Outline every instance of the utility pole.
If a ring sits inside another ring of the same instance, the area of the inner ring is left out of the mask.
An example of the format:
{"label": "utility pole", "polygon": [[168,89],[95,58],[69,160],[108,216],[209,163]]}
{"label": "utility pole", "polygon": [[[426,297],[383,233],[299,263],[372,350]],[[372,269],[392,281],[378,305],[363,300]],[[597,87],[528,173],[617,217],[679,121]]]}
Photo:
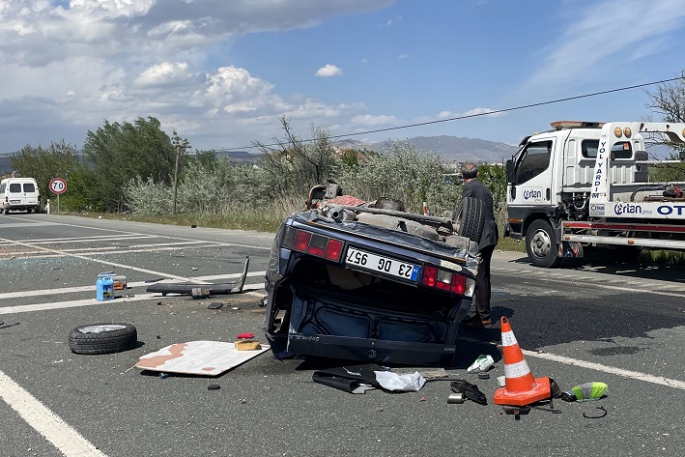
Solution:
{"label": "utility pole", "polygon": [[173,194],[173,199],[172,216],[176,216],[177,204],[177,188],[178,180],[179,166],[181,146],[179,143],[176,147],[175,171],[174,175]]}

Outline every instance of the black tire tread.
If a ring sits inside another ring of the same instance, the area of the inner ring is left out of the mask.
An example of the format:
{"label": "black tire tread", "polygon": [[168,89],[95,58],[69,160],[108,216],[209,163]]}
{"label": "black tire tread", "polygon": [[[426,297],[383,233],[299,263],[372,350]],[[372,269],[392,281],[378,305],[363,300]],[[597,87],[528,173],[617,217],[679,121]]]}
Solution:
{"label": "black tire tread", "polygon": [[[70,350],[75,353],[82,354],[102,354],[118,352],[130,349],[136,346],[137,342],[137,329],[131,324],[115,324],[125,326],[125,328],[106,331],[99,333],[82,333],[80,329],[87,326],[79,326],[71,331],[68,338]],[[100,323],[90,325],[112,325]]]}
{"label": "black tire tread", "polygon": [[480,200],[474,197],[464,197],[461,201],[458,207],[456,220],[460,222],[459,235],[470,239],[478,244],[482,235],[486,213],[486,209],[484,203]]}

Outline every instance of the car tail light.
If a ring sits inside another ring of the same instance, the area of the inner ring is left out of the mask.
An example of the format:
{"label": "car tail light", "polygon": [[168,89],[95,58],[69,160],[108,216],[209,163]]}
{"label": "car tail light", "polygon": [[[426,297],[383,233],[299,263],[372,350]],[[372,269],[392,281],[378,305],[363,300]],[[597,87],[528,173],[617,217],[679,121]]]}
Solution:
{"label": "car tail light", "polygon": [[429,287],[434,287],[441,290],[447,291],[454,294],[461,295],[465,295],[467,288],[467,280],[466,276],[447,270],[440,269],[434,266],[426,265],[423,270],[422,284]]}
{"label": "car tail light", "polygon": [[303,230],[295,229],[291,227],[287,227],[282,240],[283,247],[310,254],[317,257],[321,257],[334,261],[339,261],[343,248],[343,242],[339,240],[316,234]]}
{"label": "car tail light", "polygon": [[337,261],[340,257],[342,251],[343,243],[340,241],[333,239],[329,239],[325,254],[325,257],[330,260],[334,260]]}
{"label": "car tail light", "polygon": [[451,286],[450,291],[455,294],[464,295],[466,291],[467,286],[466,281],[466,276],[454,273],[452,276]]}
{"label": "car tail light", "polygon": [[427,286],[431,287],[435,287],[437,282],[437,275],[438,269],[432,266],[426,265],[424,268],[422,283]]}
{"label": "car tail light", "polygon": [[309,242],[311,238],[311,233],[303,231],[297,231],[297,232],[293,246],[292,245],[293,249],[304,252],[306,253]]}

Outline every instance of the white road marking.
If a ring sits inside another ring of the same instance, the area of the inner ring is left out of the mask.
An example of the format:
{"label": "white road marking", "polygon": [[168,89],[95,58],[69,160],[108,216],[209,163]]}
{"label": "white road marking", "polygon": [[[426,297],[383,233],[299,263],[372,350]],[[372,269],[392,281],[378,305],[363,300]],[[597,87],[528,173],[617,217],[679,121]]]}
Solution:
{"label": "white road marking", "polygon": [[[630,287],[610,285],[605,283],[607,280],[604,278],[586,277],[576,281],[589,283],[593,287],[609,290],[636,293],[648,293],[651,295],[659,295],[677,297],[682,297],[685,292],[685,287],[669,283],[665,286],[672,291],[680,290],[681,293],[660,290],[662,284],[660,283],[658,287],[655,287],[655,281],[651,281],[650,285],[641,289],[637,286],[643,283],[637,278],[631,278],[629,282],[625,280],[616,280],[616,283],[632,284],[635,287]],[[561,277],[557,279],[547,274],[543,275],[536,275],[531,278],[529,272],[523,271],[518,272],[498,267],[499,268],[492,268],[492,272],[510,275],[518,273],[518,277],[528,277],[528,279],[537,281],[554,282],[563,281],[568,283],[568,277]]]}
{"label": "white road marking", "polygon": [[[77,237],[53,238],[48,238],[30,239],[31,243],[36,244],[55,244],[74,243],[100,241],[113,241],[134,239],[157,238],[159,237],[154,235],[123,234],[118,235],[100,235]],[[0,229],[4,227],[4,226],[0,224]]]}
{"label": "white road marking", "polygon": [[[108,457],[33,396],[0,371],[0,397],[25,421],[44,437],[66,457]],[[19,245],[57,254],[91,261],[184,281],[204,282],[201,278],[192,279],[164,273],[100,260],[30,244],[0,238],[0,240],[15,246]],[[101,305],[104,303],[93,299],[75,300],[58,303],[44,303],[14,306],[0,308],[0,314],[8,314],[83,306]],[[57,294],[66,292],[59,289],[47,289],[49,290],[3,294],[0,298]],[[144,294],[135,296],[116,299],[114,303],[148,300],[158,298],[161,294]],[[264,288],[264,283],[245,285],[242,290],[251,295]],[[70,292],[92,291],[94,286],[68,288]],[[240,277],[242,274],[208,276],[207,278],[216,279],[230,277]],[[263,276],[265,271],[248,273],[248,276]],[[196,240],[187,240],[183,245],[202,243]],[[138,287],[149,283],[131,283],[129,287]],[[225,243],[212,243],[211,245],[235,246]],[[26,226],[39,224],[26,224]],[[167,246],[174,245],[170,242]]]}
{"label": "white road marking", "polygon": [[64,238],[56,238],[32,239],[30,243],[39,245],[42,244],[56,244],[77,243],[81,243],[97,241],[113,241],[137,239],[144,239],[159,238],[159,236],[153,235],[123,234],[119,235],[104,235],[73,238],[74,237]]}
{"label": "white road marking", "polygon": [[[81,286],[65,288],[61,288],[12,292],[0,293],[0,300],[7,299],[13,299],[27,297],[49,295],[60,295],[64,294],[86,292],[96,290],[96,285],[90,286]],[[242,273],[237,273],[233,274],[201,276],[190,278],[191,282],[202,282],[213,281],[223,279],[233,279],[241,277]],[[152,282],[139,281],[137,282],[128,282],[127,285],[130,289],[152,285]],[[263,277],[266,271],[258,271],[256,272],[248,272],[246,277]],[[164,280],[154,282],[154,284],[161,284],[175,283],[179,282],[170,279],[162,279]]]}
{"label": "white road marking", "polygon": [[[58,251],[63,254],[49,254],[45,255],[39,254],[35,251],[15,251],[4,254],[5,256],[10,255],[16,260],[57,258],[66,257],[72,254],[76,254],[84,256],[105,255],[115,255],[129,253],[152,253],[160,251],[175,251],[193,248],[205,248],[221,246],[221,244],[200,241],[193,243],[187,241],[178,243],[164,243],[156,244],[131,246],[127,248],[137,248],[135,249],[120,249],[112,250],[112,246],[83,249],[84,248],[74,249],[63,249]],[[144,247],[149,245],[149,248]]]}
{"label": "white road marking", "polygon": [[103,264],[111,267],[115,267],[137,271],[157,276],[164,276],[183,281],[190,281],[189,277],[178,276],[157,271],[140,268],[128,265],[105,261],[81,255],[69,253],[65,253],[62,251],[45,247],[32,245],[31,244],[2,238],[0,238],[0,241],[11,243],[41,250],[47,252],[51,252],[55,254],[62,254],[66,256]]}
{"label": "white road marking", "polygon": [[[114,304],[156,299],[163,297],[160,293],[147,293],[145,294],[139,294],[129,297],[121,297],[111,301],[98,301],[95,299],[84,299],[58,302],[40,303],[35,304],[0,307],[0,315],[33,312],[38,311],[62,309],[95,305],[106,306]],[[248,293],[264,289],[264,283],[258,284],[246,284],[242,290]],[[171,297],[180,296],[171,294]]]}
{"label": "white road marking", "polygon": [[27,227],[44,226],[48,226],[61,225],[60,223],[54,222],[36,222],[34,223],[12,223],[0,224],[0,227],[4,229],[5,228],[22,228]]}
{"label": "white road marking", "polygon": [[[75,224],[61,223],[48,222],[45,224],[54,225],[61,225],[69,227],[83,228],[93,230],[105,231],[125,235],[148,235],[144,233],[123,231],[124,230],[111,229],[89,226],[79,225]],[[250,245],[216,242],[219,245],[231,247],[238,247],[270,251],[271,247],[265,247]],[[173,236],[174,237],[160,235],[157,237],[177,240],[196,241],[196,239]],[[7,241],[12,243],[16,243],[11,240],[5,240],[0,237],[0,241]],[[245,232],[241,230],[232,230],[235,232]],[[7,226],[0,223],[0,228]],[[224,229],[214,229],[220,231]],[[31,220],[30,218],[25,220]]]}
{"label": "white road marking", "polygon": [[565,364],[599,371],[651,383],[675,388],[685,390],[685,382],[638,372],[600,364],[547,353],[539,353],[535,351],[522,350],[523,354],[528,357],[533,357],[553,361]]}
{"label": "white road marking", "polygon": [[107,457],[103,453],[57,415],[6,375],[4,372],[0,371],[0,397],[26,422],[46,439],[66,457]]}

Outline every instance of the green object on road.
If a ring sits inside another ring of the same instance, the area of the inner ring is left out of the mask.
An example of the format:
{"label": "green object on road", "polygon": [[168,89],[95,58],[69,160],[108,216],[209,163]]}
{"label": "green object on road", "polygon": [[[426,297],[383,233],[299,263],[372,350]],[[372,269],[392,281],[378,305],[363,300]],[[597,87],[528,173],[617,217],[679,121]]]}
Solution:
{"label": "green object on road", "polygon": [[590,382],[575,386],[569,391],[562,393],[562,399],[569,402],[576,401],[584,401],[597,400],[607,396],[608,388],[607,384],[602,382]]}

